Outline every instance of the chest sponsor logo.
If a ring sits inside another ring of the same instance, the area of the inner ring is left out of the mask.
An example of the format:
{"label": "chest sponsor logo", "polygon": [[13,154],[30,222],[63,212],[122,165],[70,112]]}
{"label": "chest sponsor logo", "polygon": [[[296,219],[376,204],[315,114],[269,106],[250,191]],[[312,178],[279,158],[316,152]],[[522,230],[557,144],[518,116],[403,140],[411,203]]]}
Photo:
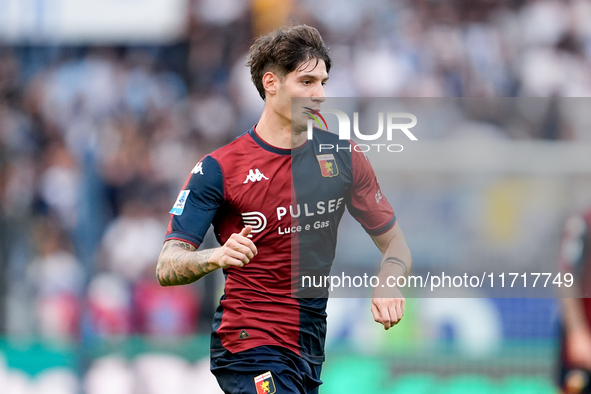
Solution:
{"label": "chest sponsor logo", "polygon": [[321,155],[316,156],[320,165],[321,171],[322,176],[327,177],[331,177],[338,176],[339,172],[337,164],[333,154],[325,154]]}
{"label": "chest sponsor logo", "polygon": [[258,376],[254,378],[257,394],[272,394],[276,393],[276,388],[270,371],[265,373]]}
{"label": "chest sponsor logo", "polygon": [[203,175],[203,170],[202,166],[203,166],[202,162],[200,162],[192,169],[191,173],[193,174],[197,174],[198,173],[202,175]]}
{"label": "chest sponsor logo", "polygon": [[258,168],[253,171],[251,168],[249,171],[249,173],[243,183],[244,184],[248,183],[249,181],[253,182],[257,182],[263,180],[263,179],[267,180],[270,178],[267,178]]}
{"label": "chest sponsor logo", "polygon": [[[340,209],[344,209],[344,197],[341,198],[324,201],[319,201],[315,204],[311,204],[305,203],[276,208],[276,219],[281,223],[277,228],[277,232],[281,235],[305,231],[322,229],[330,226],[330,217],[325,214],[331,214],[336,212]],[[253,234],[259,233],[267,228],[268,220],[266,216],[262,213],[257,211],[252,211],[241,214],[244,226],[249,225],[253,228],[248,236],[250,239]],[[303,219],[303,224],[293,224],[293,219],[299,218]],[[285,221],[291,221],[292,224],[285,225]]]}
{"label": "chest sponsor logo", "polygon": [[252,228],[252,230],[248,237],[251,238],[253,233],[259,233],[265,229],[267,225],[267,218],[260,212],[254,211],[252,212],[242,213],[243,222],[245,226],[249,224]]}
{"label": "chest sponsor logo", "polygon": [[169,213],[170,213],[174,215],[180,215],[182,214],[188,197],[190,192],[190,190],[181,190],[173,207]]}

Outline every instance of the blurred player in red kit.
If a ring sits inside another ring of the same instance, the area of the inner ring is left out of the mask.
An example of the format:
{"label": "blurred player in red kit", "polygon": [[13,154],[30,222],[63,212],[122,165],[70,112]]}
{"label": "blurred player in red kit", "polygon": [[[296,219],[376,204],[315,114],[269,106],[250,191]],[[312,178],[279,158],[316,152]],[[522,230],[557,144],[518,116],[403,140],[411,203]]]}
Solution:
{"label": "blurred player in red kit", "polygon": [[559,264],[562,271],[573,273],[574,285],[562,300],[563,314],[563,319],[559,375],[559,384],[564,394],[591,393],[591,209],[581,214],[571,216],[565,223],[560,250]]}
{"label": "blurred player in red kit", "polygon": [[[307,126],[310,112],[319,111],[331,64],[328,50],[316,28],[300,25],[277,30],[256,40],[250,51],[248,61],[253,82],[266,105],[258,123],[229,144],[205,156],[193,169],[171,211],[171,219],[157,267],[157,279],[165,286],[191,283],[221,267],[225,276],[224,292],[214,317],[211,341],[211,369],[226,394],[317,393],[324,354],[327,291],[322,291],[314,297],[297,297],[302,285],[298,282],[295,297],[293,290],[294,277],[310,274],[328,275],[335,255],[337,228],[346,208],[372,238],[383,255],[380,275],[405,276],[411,265],[411,256],[393,210],[381,191],[370,163],[353,142],[322,130],[314,130],[313,139],[308,139]],[[397,288],[389,297],[374,295],[371,308],[374,319],[388,329],[399,322],[404,313],[404,299]],[[211,223],[221,247],[203,250],[198,249]],[[307,109],[292,114],[292,98],[304,98]],[[338,152],[320,152],[320,144],[339,146]],[[295,260],[298,271],[294,275],[292,264]]]}

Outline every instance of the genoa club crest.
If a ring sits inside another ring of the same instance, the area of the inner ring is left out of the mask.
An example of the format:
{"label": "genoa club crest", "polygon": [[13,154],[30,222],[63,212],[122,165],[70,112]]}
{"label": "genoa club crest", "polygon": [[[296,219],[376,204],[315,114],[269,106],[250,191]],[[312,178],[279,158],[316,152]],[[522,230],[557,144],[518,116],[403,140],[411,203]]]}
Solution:
{"label": "genoa club crest", "polygon": [[321,170],[322,176],[327,177],[332,177],[337,176],[339,172],[336,161],[333,154],[325,154],[321,155],[316,156],[318,160]]}
{"label": "genoa club crest", "polygon": [[256,386],[257,394],[274,394],[276,391],[275,385],[270,371],[265,373],[254,378],[255,386]]}

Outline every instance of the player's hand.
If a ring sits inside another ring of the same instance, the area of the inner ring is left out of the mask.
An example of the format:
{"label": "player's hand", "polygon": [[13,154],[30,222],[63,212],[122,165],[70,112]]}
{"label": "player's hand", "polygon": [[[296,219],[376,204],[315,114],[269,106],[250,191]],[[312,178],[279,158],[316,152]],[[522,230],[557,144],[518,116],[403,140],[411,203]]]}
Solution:
{"label": "player's hand", "polygon": [[391,292],[397,292],[400,297],[390,298],[380,298],[376,297],[372,298],[371,310],[375,321],[383,325],[385,330],[389,329],[400,322],[404,314],[405,306],[405,299],[396,287],[389,291]]}
{"label": "player's hand", "polygon": [[216,248],[210,259],[210,261],[216,264],[221,268],[236,267],[242,267],[250,262],[250,261],[257,253],[257,249],[253,242],[247,237],[252,230],[252,227],[247,225],[242,229],[240,233],[233,233],[222,247]]}

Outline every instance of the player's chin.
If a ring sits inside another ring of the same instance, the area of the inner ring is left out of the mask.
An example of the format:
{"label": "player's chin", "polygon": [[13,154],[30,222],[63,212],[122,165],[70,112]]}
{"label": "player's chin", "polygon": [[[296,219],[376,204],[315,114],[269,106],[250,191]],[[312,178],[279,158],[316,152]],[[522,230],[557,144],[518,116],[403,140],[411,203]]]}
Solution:
{"label": "player's chin", "polygon": [[292,120],[291,123],[291,131],[296,134],[300,134],[306,132],[307,130],[307,122],[305,121],[297,121]]}

